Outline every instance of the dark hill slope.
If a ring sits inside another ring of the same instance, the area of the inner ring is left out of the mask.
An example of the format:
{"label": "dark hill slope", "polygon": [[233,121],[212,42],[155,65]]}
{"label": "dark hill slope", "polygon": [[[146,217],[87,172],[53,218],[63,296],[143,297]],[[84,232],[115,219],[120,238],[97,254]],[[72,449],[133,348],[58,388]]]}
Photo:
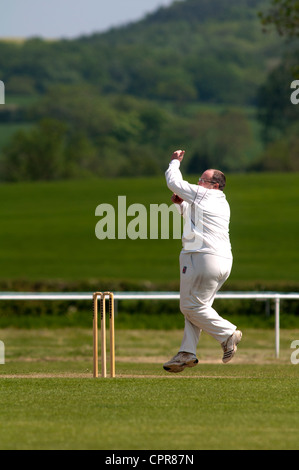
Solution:
{"label": "dark hill slope", "polygon": [[123,93],[157,101],[224,103],[241,105],[254,103],[257,89],[264,81],[270,69],[278,62],[282,52],[282,41],[274,35],[264,35],[257,14],[265,5],[265,1],[251,0],[188,0],[176,2],[167,8],[163,7],[148,15],[142,20],[104,33],[67,40],[49,42],[38,39],[27,40],[22,44],[0,43],[1,67],[1,79],[7,84],[7,90],[32,93],[45,91],[53,84],[73,84],[88,83],[96,86],[102,94]]}
{"label": "dark hill slope", "polygon": [[121,28],[113,29],[104,34],[97,34],[84,38],[80,38],[80,43],[96,49],[102,58],[102,65],[110,82],[103,89],[116,91],[121,87],[123,91],[147,98],[190,101],[197,100],[208,102],[221,102],[238,104],[253,103],[255,99],[256,89],[264,80],[271,67],[278,62],[283,50],[282,42],[274,35],[264,35],[257,13],[264,8],[266,2],[258,0],[188,0],[176,2],[168,7],[162,7],[139,22],[129,24]]}

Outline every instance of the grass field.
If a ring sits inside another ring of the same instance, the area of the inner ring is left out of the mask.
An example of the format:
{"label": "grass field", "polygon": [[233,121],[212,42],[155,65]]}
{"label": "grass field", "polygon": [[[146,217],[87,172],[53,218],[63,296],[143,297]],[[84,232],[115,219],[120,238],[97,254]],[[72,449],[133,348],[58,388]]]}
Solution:
{"label": "grass field", "polygon": [[[298,396],[299,366],[291,363],[291,343],[299,338],[298,322],[294,314],[294,328],[290,329],[290,318],[285,323],[289,327],[281,329],[281,352],[279,360],[275,359],[273,318],[240,317],[239,325],[244,335],[236,357],[231,364],[221,364],[221,349],[213,339],[203,334],[198,351],[200,364],[179,374],[170,375],[163,370],[162,364],[176,353],[181,342],[182,330],[170,329],[174,316],[135,312],[130,321],[135,321],[134,330],[126,325],[126,311],[116,317],[116,378],[93,380],[92,375],[92,315],[90,309],[90,327],[83,321],[81,310],[67,309],[63,317],[30,314],[29,304],[28,311],[19,321],[18,312],[1,312],[0,340],[5,343],[5,364],[0,365],[0,392],[1,408],[0,449],[196,450],[209,449],[298,449],[299,401]],[[56,280],[59,290],[59,282],[109,279],[153,283],[178,281],[178,258],[181,245],[180,240],[98,240],[95,235],[95,208],[102,203],[116,204],[118,195],[127,195],[127,204],[142,203],[148,208],[150,204],[169,203],[170,194],[162,178],[79,181],[1,185],[0,281],[9,283],[14,280],[36,281],[37,289],[42,280]],[[298,230],[299,173],[288,174],[254,174],[229,176],[227,194],[232,209],[231,234],[234,256],[234,266],[229,282],[298,282]],[[258,325],[269,323],[270,328],[253,328],[256,320]],[[284,303],[281,322],[288,313]],[[160,329],[150,329],[155,322],[160,322]]]}
{"label": "grass field", "polygon": [[[99,219],[95,214],[96,207],[102,203],[110,203],[117,210],[117,197],[124,194],[127,198],[127,207],[134,203],[142,203],[149,210],[151,204],[170,203],[170,193],[162,178],[77,181],[50,183],[6,184],[0,186],[1,209],[0,256],[0,279],[30,279],[34,280],[51,279],[81,280],[102,278],[153,281],[173,281],[178,279],[178,258],[181,247],[181,240],[129,240],[98,240],[95,235],[95,226]],[[285,174],[253,174],[229,176],[226,194],[231,206],[231,238],[234,256],[234,264],[230,281],[297,281],[299,256],[297,246],[299,226],[299,220],[296,216],[299,199],[299,173]],[[196,181],[195,177],[190,177],[190,181]]]}
{"label": "grass field", "polygon": [[92,334],[90,330],[78,328],[20,330],[12,329],[0,330],[0,336],[6,344],[6,365],[0,365],[0,390],[1,410],[0,449],[91,449],[116,450],[286,449],[298,449],[299,401],[297,392],[299,383],[298,366],[291,364],[291,342],[299,336],[299,330],[281,330],[281,356],[279,360],[274,359],[274,334],[272,330],[245,329],[243,338],[234,361],[226,365],[221,364],[221,347],[211,338],[203,334],[198,352],[200,364],[179,374],[167,374],[160,365],[176,352],[181,338],[181,331],[119,330],[116,337],[116,379],[92,379]]}

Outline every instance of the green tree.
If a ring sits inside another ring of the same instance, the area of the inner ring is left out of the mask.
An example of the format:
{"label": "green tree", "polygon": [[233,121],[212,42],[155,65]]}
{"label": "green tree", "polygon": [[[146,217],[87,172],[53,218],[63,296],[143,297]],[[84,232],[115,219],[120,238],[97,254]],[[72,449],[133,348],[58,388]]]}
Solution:
{"label": "green tree", "polygon": [[281,137],[272,142],[269,143],[266,147],[260,158],[260,160],[256,166],[256,169],[264,171],[299,171],[299,127],[298,122],[289,127]]}
{"label": "green tree", "polygon": [[240,171],[244,170],[249,166],[250,162],[245,152],[251,141],[251,134],[246,116],[242,112],[236,111],[224,111],[220,113],[206,112],[198,114],[190,127],[190,139],[192,143],[192,150],[193,154],[188,167],[188,172],[192,173],[196,173],[208,168],[219,168],[225,171]]}
{"label": "green tree", "polygon": [[285,57],[282,61],[269,75],[265,83],[260,88],[257,95],[257,115],[261,125],[261,133],[263,142],[267,144],[277,138],[280,138],[293,123],[298,120],[299,114],[298,106],[293,105],[290,100],[291,90],[290,86],[293,80],[293,75],[292,71],[297,61],[297,53],[295,52]]}
{"label": "green tree", "polygon": [[260,12],[259,15],[264,26],[274,25],[279,34],[279,35],[288,37],[292,38],[299,37],[299,0],[271,0],[271,4],[270,9],[265,12]]}
{"label": "green tree", "polygon": [[65,137],[67,129],[66,124],[50,119],[45,119],[30,131],[20,131],[15,134],[10,144],[6,147],[2,164],[2,176],[5,181],[21,181],[54,180],[64,177],[64,163]]}

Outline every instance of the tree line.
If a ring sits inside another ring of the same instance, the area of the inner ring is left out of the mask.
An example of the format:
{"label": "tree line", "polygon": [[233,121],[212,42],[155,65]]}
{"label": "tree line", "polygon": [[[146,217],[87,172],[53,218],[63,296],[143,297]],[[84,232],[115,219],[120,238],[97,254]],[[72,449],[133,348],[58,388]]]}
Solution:
{"label": "tree line", "polygon": [[228,109],[216,113],[214,110],[182,112],[180,108],[165,109],[157,103],[151,101],[138,99],[128,95],[119,95],[101,96],[92,86],[55,86],[36,104],[27,111],[33,128],[18,131],[4,150],[0,165],[0,177],[6,181],[47,180],[96,176],[96,177],[141,176],[159,175],[163,172],[174,147],[183,147],[188,149],[190,158],[187,172],[195,172],[205,166],[214,167],[220,165],[226,171],[238,171],[248,164],[243,150],[250,144],[251,132],[245,112]]}
{"label": "tree line", "polygon": [[[1,181],[47,180],[96,176],[133,176],[161,174],[170,153],[174,147],[189,149],[188,172],[197,172],[206,167],[219,167],[226,172],[258,170],[295,170],[299,169],[298,146],[298,107],[291,104],[289,86],[296,73],[298,41],[286,44],[273,34],[263,34],[257,11],[264,3],[257,0],[186,0],[158,10],[141,21],[100,34],[75,39],[49,42],[35,37],[20,44],[0,42],[1,76],[6,85],[6,91],[17,96],[37,97],[30,106],[8,106],[0,109],[0,123],[20,124],[25,123],[30,125],[14,134],[0,156],[0,177]],[[262,150],[258,155],[252,151],[257,139],[261,141]],[[271,24],[271,15],[265,13],[264,24]],[[262,132],[258,138],[254,135],[257,124]],[[256,116],[247,110],[256,110]]]}

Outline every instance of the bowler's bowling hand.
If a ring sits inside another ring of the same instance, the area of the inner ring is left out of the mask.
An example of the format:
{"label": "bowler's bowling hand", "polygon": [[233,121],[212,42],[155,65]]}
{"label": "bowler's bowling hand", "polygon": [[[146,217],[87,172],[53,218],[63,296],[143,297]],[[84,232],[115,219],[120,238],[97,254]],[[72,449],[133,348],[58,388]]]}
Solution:
{"label": "bowler's bowling hand", "polygon": [[176,159],[179,160],[180,162],[182,161],[184,157],[185,151],[179,150],[175,151],[172,155],[171,161],[172,160]]}
{"label": "bowler's bowling hand", "polygon": [[183,199],[179,197],[179,196],[174,193],[173,194],[171,198],[171,201],[175,204],[181,204],[183,201]]}

